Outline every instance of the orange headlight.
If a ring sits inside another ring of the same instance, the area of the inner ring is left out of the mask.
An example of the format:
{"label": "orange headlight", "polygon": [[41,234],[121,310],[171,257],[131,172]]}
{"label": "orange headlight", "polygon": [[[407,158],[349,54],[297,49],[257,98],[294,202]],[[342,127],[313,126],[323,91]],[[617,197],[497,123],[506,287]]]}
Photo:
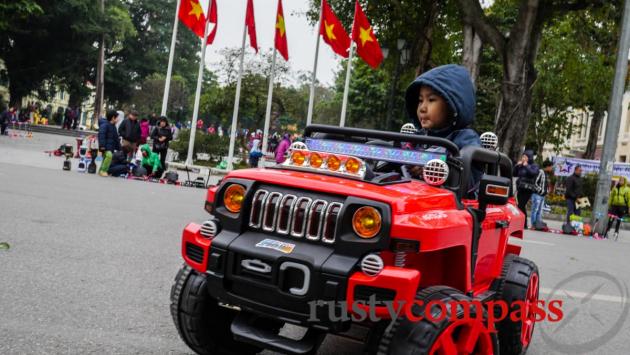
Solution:
{"label": "orange headlight", "polygon": [[381,229],[382,221],[380,213],[373,207],[365,206],[360,208],[354,213],[352,221],[352,225],[355,232],[358,236],[365,239],[369,239],[374,237],[379,233]]}
{"label": "orange headlight", "polygon": [[312,153],[310,156],[310,166],[316,168],[320,168],[323,162],[323,158],[320,155],[316,153]]}
{"label": "orange headlight", "polygon": [[242,185],[236,184],[231,184],[226,190],[224,196],[224,204],[227,210],[234,213],[237,213],[241,211],[245,196],[245,189]]}
{"label": "orange headlight", "polygon": [[340,159],[333,155],[330,155],[327,160],[327,165],[329,170],[334,171],[335,171],[339,170],[341,162]]}
{"label": "orange headlight", "polygon": [[293,152],[291,156],[291,161],[296,165],[303,165],[303,164],[305,160],[305,154],[301,151],[297,150]]}
{"label": "orange headlight", "polygon": [[359,170],[361,166],[361,164],[358,160],[353,158],[349,158],[346,162],[345,164],[345,168],[347,172],[355,174],[358,173]]}

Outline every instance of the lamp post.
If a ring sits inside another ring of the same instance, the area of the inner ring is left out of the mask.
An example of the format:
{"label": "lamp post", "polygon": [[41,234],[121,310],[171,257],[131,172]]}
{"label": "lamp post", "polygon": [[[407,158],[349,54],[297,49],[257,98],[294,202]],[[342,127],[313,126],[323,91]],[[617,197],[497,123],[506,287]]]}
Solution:
{"label": "lamp post", "polygon": [[[409,47],[404,39],[398,39],[396,45],[397,52],[398,57],[395,65],[393,78],[391,82],[390,89],[387,106],[386,130],[390,131],[392,130],[394,105],[395,103],[395,96],[397,92],[397,86],[400,79],[400,73],[403,65],[405,65],[409,59],[410,53]],[[388,49],[383,53],[385,57],[389,54],[390,50]]]}

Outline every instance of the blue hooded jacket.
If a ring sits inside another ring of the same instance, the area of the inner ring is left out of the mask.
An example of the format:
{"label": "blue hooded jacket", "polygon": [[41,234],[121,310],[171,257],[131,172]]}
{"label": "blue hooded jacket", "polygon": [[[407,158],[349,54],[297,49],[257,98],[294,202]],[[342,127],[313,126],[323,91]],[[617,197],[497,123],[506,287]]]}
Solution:
{"label": "blue hooded jacket", "polygon": [[104,118],[99,118],[99,126],[98,137],[99,147],[107,151],[115,151],[120,150],[120,143],[118,134],[115,126]]}
{"label": "blue hooded jacket", "polygon": [[[475,109],[475,91],[469,73],[463,66],[452,64],[437,67],[418,76],[407,88],[405,98],[407,111],[413,123],[418,130],[418,134],[438,137],[450,140],[460,148],[471,145],[476,146],[481,146],[479,135],[470,127],[474,121]],[[426,130],[421,128],[417,113],[419,98],[419,93],[421,86],[429,86],[444,99],[450,108],[451,114],[449,125],[441,129],[433,130]]]}

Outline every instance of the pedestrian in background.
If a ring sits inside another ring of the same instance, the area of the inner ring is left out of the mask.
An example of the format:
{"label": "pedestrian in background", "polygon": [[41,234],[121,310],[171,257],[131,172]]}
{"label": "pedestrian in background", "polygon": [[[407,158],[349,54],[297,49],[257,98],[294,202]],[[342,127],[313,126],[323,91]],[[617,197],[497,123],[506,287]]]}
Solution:
{"label": "pedestrian in background", "polygon": [[163,171],[163,167],[161,166],[160,159],[159,155],[154,152],[152,152],[150,147],[147,143],[141,146],[140,150],[142,154],[141,166],[145,168],[149,177],[151,177],[159,179],[162,175]]}
{"label": "pedestrian in background", "polygon": [[133,156],[136,151],[141,138],[141,132],[140,125],[137,118],[138,116],[138,111],[131,111],[128,115],[127,119],[123,121],[118,130],[118,133],[122,139],[122,145],[127,147],[130,155]]}
{"label": "pedestrian in background", "polygon": [[630,187],[627,185],[626,178],[622,176],[613,186],[610,193],[609,204],[609,214],[615,216],[609,219],[605,236],[607,236],[614,222],[616,222],[615,229],[614,238],[617,239],[622,218],[628,214],[628,209],[630,205]]}
{"label": "pedestrian in background", "polygon": [[0,114],[0,135],[6,135],[7,127],[10,121],[10,116],[9,111],[10,110],[6,109]]}
{"label": "pedestrian in background", "polygon": [[579,164],[575,166],[574,171],[572,175],[566,179],[565,184],[565,196],[567,207],[566,223],[570,225],[570,216],[574,214],[579,216],[581,213],[580,209],[576,207],[576,199],[583,197],[583,180],[581,176],[582,169]]}
{"label": "pedestrian in background", "polygon": [[165,116],[161,116],[158,121],[158,125],[153,131],[151,135],[153,142],[153,151],[160,156],[160,160],[162,168],[165,169],[166,167],[166,157],[169,145],[169,143],[173,138],[171,128],[169,127],[168,120]]}
{"label": "pedestrian in background", "polygon": [[543,162],[542,170],[541,168],[535,181],[536,189],[531,198],[532,203],[531,216],[531,225],[533,229],[540,230],[546,230],[547,227],[542,218],[542,214],[544,203],[544,198],[547,194],[549,177],[553,168],[553,163],[548,160]]}
{"label": "pedestrian in background", "polygon": [[538,165],[534,163],[533,154],[533,150],[525,150],[520,160],[514,168],[513,176],[517,177],[517,197],[518,207],[525,215],[525,223],[524,228],[527,229],[527,205],[532,195],[537,189],[535,183],[536,178],[538,177],[539,171]]}
{"label": "pedestrian in background", "polygon": [[140,121],[140,125],[141,135],[139,143],[141,144],[145,144],[150,133],[150,126],[149,121],[145,118],[144,118]]}
{"label": "pedestrian in background", "polygon": [[275,151],[275,157],[276,163],[280,164],[284,162],[286,159],[286,154],[291,145],[290,136],[287,132],[283,137]]}
{"label": "pedestrian in background", "polygon": [[116,119],[117,121],[118,114],[115,110],[111,110],[106,113],[105,119],[101,118],[99,121],[99,127],[98,136],[99,148],[104,158],[99,171],[99,176],[108,176],[108,172],[112,159],[113,152],[121,149],[119,137],[115,127]]}

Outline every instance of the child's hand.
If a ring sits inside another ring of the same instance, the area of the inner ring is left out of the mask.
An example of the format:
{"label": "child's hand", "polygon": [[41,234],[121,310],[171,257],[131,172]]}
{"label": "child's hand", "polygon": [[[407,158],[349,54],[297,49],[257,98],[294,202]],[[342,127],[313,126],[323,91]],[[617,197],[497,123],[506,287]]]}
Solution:
{"label": "child's hand", "polygon": [[412,177],[419,177],[422,175],[423,167],[421,166],[413,166],[409,168],[409,172]]}

